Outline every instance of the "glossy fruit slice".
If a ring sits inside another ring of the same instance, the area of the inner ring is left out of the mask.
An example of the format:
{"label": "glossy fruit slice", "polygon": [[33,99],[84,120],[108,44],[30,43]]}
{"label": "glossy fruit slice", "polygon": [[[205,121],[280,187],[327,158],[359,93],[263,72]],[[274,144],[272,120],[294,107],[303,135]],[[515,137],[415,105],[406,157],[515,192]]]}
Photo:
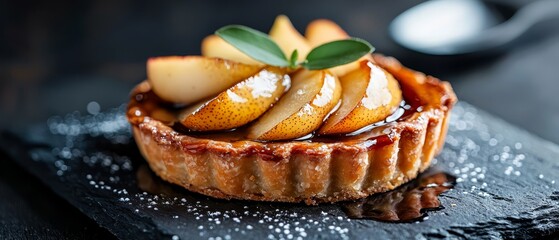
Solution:
{"label": "glossy fruit slice", "polygon": [[155,93],[164,100],[180,104],[188,104],[202,100],[202,99],[214,96],[235,84],[253,75],[259,71],[261,67],[253,65],[244,64],[217,58],[210,58],[198,56],[170,56],[164,57],[150,58],[147,63],[147,72],[148,80]]}
{"label": "glossy fruit slice", "polygon": [[[332,21],[325,19],[319,19],[315,20],[308,24],[305,34],[305,36],[309,43],[313,48],[328,42],[346,39],[351,37],[338,25]],[[359,62],[366,59],[373,60],[369,53],[358,60],[347,64],[328,69],[335,74],[340,77],[358,68],[359,68]]]}
{"label": "glossy fruit slice", "polygon": [[202,56],[209,57],[213,57],[225,59],[247,64],[264,66],[264,64],[257,61],[253,59],[247,55],[243,53],[216,35],[210,35],[203,39],[201,46],[201,50]]}
{"label": "glossy fruit slice", "polygon": [[298,61],[303,61],[309,52],[311,48],[309,44],[305,38],[295,29],[288,17],[284,15],[279,15],[276,19],[270,30],[269,35],[279,46],[285,54],[288,59],[296,48],[298,52]]}
{"label": "glossy fruit slice", "polygon": [[371,62],[365,60],[360,62],[360,67],[344,76],[339,79],[342,85],[342,103],[338,109],[328,118],[318,132],[320,134],[330,134],[349,133],[374,123],[386,119],[399,105],[402,100],[402,94],[397,81],[393,77],[393,76]]}
{"label": "glossy fruit slice", "polygon": [[223,130],[235,128],[247,124],[260,116],[267,110],[284,94],[286,89],[289,85],[289,77],[280,70],[276,68],[269,67],[262,70],[258,73],[238,83],[220,94],[216,97],[206,102],[189,107],[182,111],[179,115],[180,122],[186,127],[190,129],[200,131]]}
{"label": "glossy fruit slice", "polygon": [[337,40],[346,39],[350,37],[340,26],[332,21],[325,19],[318,19],[313,21],[308,24],[305,32],[305,36],[311,46],[318,46],[323,44],[329,42]]}
{"label": "glossy fruit slice", "polygon": [[340,98],[342,89],[338,78],[330,72],[322,70],[318,71],[301,70],[293,76],[292,82],[292,86],[286,94],[267,112],[256,121],[249,129],[248,134],[248,138],[262,140],[279,140],[292,139],[302,137],[310,133],[319,128],[325,118],[337,104]]}

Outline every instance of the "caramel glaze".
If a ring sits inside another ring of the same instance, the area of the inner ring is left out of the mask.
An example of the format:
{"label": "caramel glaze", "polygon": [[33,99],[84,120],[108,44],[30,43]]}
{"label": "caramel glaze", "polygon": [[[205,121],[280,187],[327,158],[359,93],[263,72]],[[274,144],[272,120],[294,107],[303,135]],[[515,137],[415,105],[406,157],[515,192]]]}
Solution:
{"label": "caramel glaze", "polygon": [[437,197],[455,186],[456,178],[446,173],[434,170],[433,169],[418,176],[417,180],[404,185],[388,192],[376,194],[358,201],[341,203],[342,208],[348,217],[356,219],[370,219],[388,222],[406,222],[422,220],[426,217],[428,211],[440,210],[444,208]]}
{"label": "caramel glaze", "polygon": [[[403,68],[395,59],[373,54],[374,59],[378,65],[394,75],[400,84],[404,100],[398,109],[386,120],[372,124],[354,132],[346,134],[324,136],[312,134],[289,142],[295,141],[308,143],[363,144],[368,150],[388,145],[394,142],[395,135],[393,126],[402,121],[400,128],[415,128],[411,126],[407,126],[404,120],[411,118],[417,119],[430,117],[419,114],[433,105],[441,105],[448,109],[453,105],[456,99],[454,95],[444,94],[450,86],[444,85],[440,89],[437,79]],[[176,111],[182,107],[162,100],[152,91],[148,81],[143,81],[132,91],[127,113],[130,123],[136,126],[149,119],[158,120],[175,133],[187,135],[197,141],[185,141],[181,143],[183,149],[193,153],[206,151],[207,141],[219,141],[236,145],[251,145],[244,148],[242,154],[257,154],[268,160],[278,160],[282,158],[268,146],[278,143],[283,143],[287,141],[279,141],[265,142],[248,140],[244,137],[246,132],[246,127],[226,131],[212,132],[198,132],[187,129],[178,122]],[[312,156],[321,156],[323,152],[316,152],[305,146],[292,149],[293,153],[302,153]],[[170,139],[168,135],[168,130],[166,135],[153,130],[154,137],[162,141],[166,141]],[[425,91],[416,91],[425,88],[417,85],[431,85],[435,87]],[[434,96],[441,96],[433,104],[432,100]],[[245,144],[249,141],[262,144]],[[434,114],[442,114],[439,110]],[[418,83],[415,79],[423,80]],[[221,154],[228,155],[227,151]]]}

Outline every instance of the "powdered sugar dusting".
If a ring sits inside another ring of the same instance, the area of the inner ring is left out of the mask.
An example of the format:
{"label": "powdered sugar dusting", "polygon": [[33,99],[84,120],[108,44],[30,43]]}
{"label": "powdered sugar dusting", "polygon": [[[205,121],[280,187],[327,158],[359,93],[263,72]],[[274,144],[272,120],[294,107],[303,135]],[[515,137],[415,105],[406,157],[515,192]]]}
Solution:
{"label": "powdered sugar dusting", "polygon": [[[174,229],[167,238],[174,239],[237,239],[243,236],[255,236],[261,239],[290,239],[321,238],[349,239],[358,236],[350,231],[354,222],[365,223],[369,220],[351,220],[344,215],[337,205],[307,206],[300,204],[258,203],[233,200],[229,201],[217,200],[189,192],[164,182],[155,176],[138,153],[131,138],[130,128],[124,113],[125,105],[103,112],[91,111],[85,115],[75,112],[62,117],[56,115],[47,121],[49,133],[60,137],[60,143],[53,143],[55,147],[49,150],[55,160],[46,158],[38,152],[31,152],[31,158],[35,161],[47,161],[54,171],[63,181],[68,177],[77,175],[84,188],[79,191],[87,191],[99,197],[86,200],[93,202],[119,206],[125,214],[136,216],[136,221],[144,221],[142,217],[149,216],[160,229]],[[458,184],[453,194],[475,195],[481,198],[493,197],[492,191],[499,186],[493,186],[492,178],[517,178],[525,175],[525,143],[521,142],[507,143],[502,135],[492,132],[479,116],[476,109],[466,104],[458,104],[455,108],[451,119],[445,148],[435,160],[435,164],[449,173],[457,177]],[[541,173],[536,175],[539,182],[548,186],[556,186],[556,176]],[[483,161],[472,161],[486,155],[487,148],[492,153]],[[449,206],[459,205],[461,201],[453,201]],[[449,217],[443,214],[430,217]],[[194,231],[196,236],[188,235]],[[153,231],[145,228],[146,232]]]}
{"label": "powdered sugar dusting", "polygon": [[[495,171],[491,171],[491,174],[497,174],[493,177],[508,178],[513,178],[521,176],[524,171],[523,167],[525,156],[522,142],[517,142],[507,145],[503,135],[498,133],[493,133],[480,117],[477,109],[472,106],[460,104],[454,108],[449,125],[449,133],[446,139],[446,146],[437,159],[448,159],[445,163],[450,170],[449,172],[457,177],[457,182],[466,187],[462,194],[476,194],[482,197],[490,197],[494,186],[490,185],[495,181],[487,181],[488,168],[498,169]],[[483,162],[469,160],[472,158],[476,158],[489,155]],[[472,132],[476,133],[478,138],[472,139],[470,134],[459,134],[462,132]],[[481,153],[482,148],[490,153],[485,152]],[[553,184],[551,179],[547,184]]]}
{"label": "powdered sugar dusting", "polygon": [[[75,112],[62,117],[56,116],[48,120],[48,129],[54,135],[58,135],[63,137],[64,146],[52,148],[51,153],[58,158],[53,164],[57,170],[57,174],[62,177],[66,172],[71,171],[71,166],[76,164],[83,168],[92,170],[83,176],[84,183],[91,191],[100,192],[113,199],[118,204],[127,206],[131,213],[143,215],[149,212],[173,212],[166,221],[170,224],[175,225],[177,229],[188,229],[193,223],[198,233],[198,237],[206,239],[230,239],[234,236],[243,235],[251,235],[255,232],[266,232],[265,239],[304,239],[309,237],[308,229],[312,229],[330,236],[334,236],[338,239],[349,239],[347,222],[352,221],[346,217],[336,216],[336,212],[322,212],[324,217],[320,220],[316,220],[311,214],[298,213],[295,209],[275,208],[271,206],[266,207],[250,205],[243,206],[242,211],[231,209],[216,209],[200,200],[208,198],[198,196],[192,197],[186,190],[177,195],[164,192],[172,187],[153,175],[142,160],[140,168],[135,167],[129,156],[125,154],[118,154],[114,151],[84,149],[80,143],[92,138],[101,139],[115,145],[121,145],[130,143],[130,132],[129,125],[124,115],[125,105],[107,112],[97,112],[87,115]],[[130,189],[121,187],[124,176],[134,175],[138,175],[139,187],[143,185],[154,185],[157,192],[138,191],[136,186],[130,184]],[[187,239],[191,237],[178,234],[171,235],[171,239]],[[246,203],[241,201],[235,201],[236,205]],[[193,219],[197,221],[185,222],[185,219]],[[100,168],[103,174],[96,172]],[[298,208],[306,206],[297,205]],[[223,229],[224,224],[228,229]]]}

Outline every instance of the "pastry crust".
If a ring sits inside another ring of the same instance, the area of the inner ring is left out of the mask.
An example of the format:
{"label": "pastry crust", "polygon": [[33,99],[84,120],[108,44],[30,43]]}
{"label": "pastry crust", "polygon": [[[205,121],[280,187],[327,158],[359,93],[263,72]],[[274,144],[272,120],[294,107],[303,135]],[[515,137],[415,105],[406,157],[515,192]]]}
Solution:
{"label": "pastry crust", "polygon": [[[432,159],[443,147],[451,108],[456,101],[456,96],[448,83],[406,68],[393,58],[376,54],[372,56],[378,65],[386,70],[396,78],[405,92],[405,97],[410,98],[420,104],[421,111],[417,111],[401,120],[373,128],[357,137],[345,137],[340,141],[323,141],[258,142],[247,140],[238,140],[230,141],[180,133],[163,122],[148,115],[142,115],[134,104],[134,96],[128,110],[128,117],[133,127],[134,137],[141,152],[154,172],[164,180],[184,187],[189,190],[217,198],[288,202],[303,202],[311,204],[357,199],[376,193],[390,190],[414,178],[428,167]],[[141,84],[133,91],[137,94],[149,90],[149,85]]]}

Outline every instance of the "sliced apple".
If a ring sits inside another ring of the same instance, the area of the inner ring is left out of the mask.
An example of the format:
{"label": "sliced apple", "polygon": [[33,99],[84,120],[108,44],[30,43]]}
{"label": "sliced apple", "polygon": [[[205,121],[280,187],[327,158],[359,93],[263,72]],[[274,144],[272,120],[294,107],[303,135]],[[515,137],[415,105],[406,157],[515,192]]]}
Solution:
{"label": "sliced apple", "polygon": [[210,58],[198,56],[171,56],[165,57],[150,58],[147,63],[147,72],[148,80],[154,91],[157,95],[163,99],[174,103],[185,104],[189,104],[216,95],[235,84],[257,73],[262,68],[259,66],[244,64],[217,58]]}
{"label": "sliced apple", "polygon": [[248,138],[262,140],[279,140],[299,138],[308,134],[319,128],[325,118],[337,104],[340,98],[342,89],[338,78],[330,72],[322,70],[318,71],[301,70],[293,76],[292,85],[288,92],[267,112],[258,119],[248,130]]}
{"label": "sliced apple", "polygon": [[310,45],[307,41],[295,28],[292,24],[288,17],[284,15],[279,15],[276,19],[270,30],[269,35],[279,46],[287,57],[289,58],[294,50],[297,49],[298,53],[298,61],[303,61],[311,49]]}
{"label": "sliced apple", "polygon": [[245,54],[228,43],[217,35],[210,35],[203,39],[201,47],[202,56],[209,57],[213,57],[225,59],[247,64],[263,66],[264,64],[257,61]]}
{"label": "sliced apple", "polygon": [[[305,34],[305,36],[309,43],[313,48],[328,42],[346,39],[351,37],[338,25],[334,22],[326,19],[317,19],[308,24]],[[328,69],[335,74],[340,77],[358,68],[359,68],[359,62],[366,59],[371,60],[373,59],[369,53],[358,60],[347,64]]]}
{"label": "sliced apple", "polygon": [[180,122],[189,129],[201,131],[220,130],[230,129],[245,125],[257,118],[272,106],[281,96],[289,85],[289,77],[280,70],[276,68],[269,67],[262,70],[258,73],[238,83],[221,93],[216,97],[206,102],[189,107],[182,111],[179,115]]}
{"label": "sliced apple", "polygon": [[339,79],[342,85],[342,103],[338,109],[326,120],[323,126],[319,129],[318,133],[323,134],[335,134],[352,132],[366,126],[386,119],[399,105],[402,99],[402,94],[397,81],[393,77],[393,76],[371,62],[365,60],[360,62],[360,67],[344,76]]}

